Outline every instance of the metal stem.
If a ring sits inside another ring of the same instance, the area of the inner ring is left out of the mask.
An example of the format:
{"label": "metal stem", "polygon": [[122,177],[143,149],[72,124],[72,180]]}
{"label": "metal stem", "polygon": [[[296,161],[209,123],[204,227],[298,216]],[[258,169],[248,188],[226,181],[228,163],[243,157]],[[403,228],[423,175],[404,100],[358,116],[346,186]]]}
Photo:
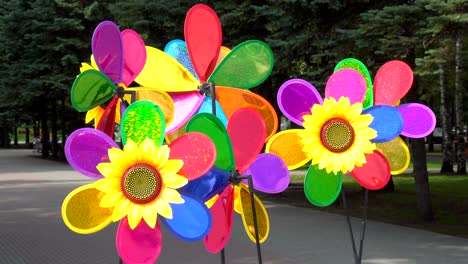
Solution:
{"label": "metal stem", "polygon": [[362,260],[363,244],[365,236],[366,223],[368,208],[368,189],[365,189],[364,196],[363,214],[363,218],[361,220],[361,235],[359,249],[359,257],[360,263]]}
{"label": "metal stem", "polygon": [[220,253],[221,259],[221,264],[225,264],[225,249],[223,248]]}
{"label": "metal stem", "polygon": [[260,242],[258,231],[258,225],[256,211],[254,196],[254,192],[252,176],[250,175],[246,175],[248,176],[244,176],[248,181],[252,208],[253,218],[255,233],[256,245],[257,249],[258,263],[262,264],[262,258]]}
{"label": "metal stem", "polygon": [[354,260],[355,264],[359,264],[360,262],[357,253],[356,246],[355,242],[354,235],[350,218],[350,214],[349,209],[347,203],[345,192],[343,188],[342,187],[341,193],[342,197],[343,207],[345,211],[346,215],[346,220],[348,225],[349,233],[350,231],[350,236],[352,247]]}
{"label": "metal stem", "polygon": [[119,256],[119,264],[124,264],[121,258]]}

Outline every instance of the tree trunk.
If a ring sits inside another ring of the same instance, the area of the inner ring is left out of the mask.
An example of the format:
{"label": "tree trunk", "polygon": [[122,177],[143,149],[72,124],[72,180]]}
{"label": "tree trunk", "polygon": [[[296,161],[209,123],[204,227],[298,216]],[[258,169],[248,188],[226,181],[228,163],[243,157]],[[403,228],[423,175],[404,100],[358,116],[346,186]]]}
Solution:
{"label": "tree trunk", "polygon": [[47,112],[47,99],[46,101],[44,97],[41,99],[40,108],[41,129],[42,131],[41,139],[42,149],[42,156],[43,158],[47,158],[49,157],[50,145],[50,140],[48,124]]}
{"label": "tree trunk", "polygon": [[54,158],[58,158],[58,146],[57,127],[57,105],[56,101],[58,101],[54,98],[52,98],[52,102],[51,119],[51,128],[52,136],[51,147],[52,157]]}
{"label": "tree trunk", "polygon": [[18,146],[18,129],[15,125],[13,129],[14,137],[14,146]]}
{"label": "tree trunk", "polygon": [[466,174],[466,160],[464,154],[465,143],[464,136],[464,120],[463,101],[463,97],[465,92],[463,88],[462,78],[463,72],[463,56],[462,52],[463,46],[463,34],[461,28],[457,30],[456,39],[455,62],[456,65],[455,70],[455,95],[456,129],[456,144],[457,166],[457,174]]}
{"label": "tree trunk", "polygon": [[30,142],[30,137],[29,133],[30,133],[29,127],[26,127],[25,130],[25,143],[27,146]]}
{"label": "tree trunk", "polygon": [[442,163],[440,173],[454,173],[453,166],[453,158],[452,141],[450,125],[450,115],[446,108],[447,104],[447,97],[445,81],[445,71],[444,66],[441,62],[439,65],[439,77],[440,99],[440,110],[442,129],[442,150],[443,154]]}

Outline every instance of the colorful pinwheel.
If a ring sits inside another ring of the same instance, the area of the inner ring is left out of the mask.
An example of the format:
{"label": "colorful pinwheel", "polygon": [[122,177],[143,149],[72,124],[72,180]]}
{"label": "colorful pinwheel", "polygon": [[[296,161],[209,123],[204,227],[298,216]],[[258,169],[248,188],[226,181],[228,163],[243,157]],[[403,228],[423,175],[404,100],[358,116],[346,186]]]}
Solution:
{"label": "colorful pinwheel", "polygon": [[167,122],[171,122],[173,116],[174,108],[172,101],[167,93],[150,88],[127,89],[144,67],[147,57],[145,45],[139,34],[129,28],[121,32],[116,24],[110,21],[104,21],[97,26],[92,37],[92,48],[91,65],[83,63],[81,69],[82,73],[76,78],[71,91],[71,101],[74,108],[80,112],[87,111],[86,123],[95,120],[95,127],[112,137],[114,129],[114,124],[120,122],[120,118],[128,104],[129,99],[124,96],[126,92],[133,91],[136,100],[150,100],[159,105],[163,111]]}
{"label": "colorful pinwheel", "polygon": [[209,233],[212,223],[210,213],[202,201],[184,194],[180,194],[177,189],[187,184],[187,181],[196,179],[210,170],[216,158],[215,146],[208,136],[198,133],[186,133],[168,146],[161,143],[164,138],[165,124],[164,116],[158,106],[148,101],[139,101],[129,106],[123,115],[121,126],[123,150],[106,134],[96,129],[82,128],[71,134],[66,143],[65,151],[68,162],[81,173],[97,180],[96,182],[80,187],[73,191],[65,198],[62,208],[62,216],[67,226],[75,232],[85,234],[99,231],[114,221],[120,221],[117,233],[116,242],[119,255],[127,263],[152,263],[158,258],[162,245],[162,238],[159,223],[163,222],[173,234],[184,240],[191,241],[200,240]]}
{"label": "colorful pinwheel", "polygon": [[[226,48],[221,48],[222,36],[221,26],[218,16],[211,8],[203,4],[197,4],[189,10],[186,17],[184,30],[185,42],[180,40],[170,42],[165,49],[166,53],[151,47],[147,47],[148,60],[145,66],[135,81],[144,87],[154,87],[171,93],[176,108],[173,121],[166,131],[168,135],[180,128],[193,116],[203,103],[210,113],[213,98],[201,95],[198,89],[207,83],[214,83],[216,87],[216,98],[221,107],[217,107],[216,114],[221,120],[229,118],[234,111],[241,107],[250,107],[255,109],[263,116],[267,126],[267,138],[275,133],[277,126],[277,119],[273,108],[264,98],[246,90],[256,86],[263,82],[270,74],[274,63],[271,49],[263,42],[256,40],[251,40],[241,43],[230,51]],[[227,115],[227,118],[223,117],[223,113]],[[223,60],[218,59],[225,56]]]}
{"label": "colorful pinwheel", "polygon": [[207,113],[200,113],[191,118],[186,127],[187,132],[200,132],[209,136],[216,146],[217,156],[214,167],[205,175],[190,183],[181,190],[182,193],[188,193],[214,205],[210,208],[213,220],[212,229],[204,241],[208,252],[216,253],[223,249],[230,239],[234,209],[241,214],[246,232],[250,239],[255,242],[255,233],[258,232],[259,242],[262,243],[267,239],[269,231],[269,220],[266,210],[258,197],[254,195],[258,230],[255,229],[249,188],[242,179],[241,175],[251,175],[254,188],[260,191],[270,193],[280,193],[289,185],[289,172],[285,163],[277,156],[273,154],[260,154],[265,141],[266,133],[265,123],[261,115],[253,109],[247,108],[240,108],[231,115],[226,128],[222,122],[214,115]]}
{"label": "colorful pinwheel", "polygon": [[[412,83],[412,70],[401,61],[391,61],[381,67],[375,78],[373,89],[370,80],[370,76],[366,68],[359,60],[348,59],[339,63],[326,85],[324,102],[315,88],[306,81],[297,79],[289,80],[279,88],[277,100],[282,113],[293,122],[304,127],[304,130],[298,129],[285,130],[273,136],[267,144],[266,152],[274,153],[283,158],[290,169],[295,169],[313,160],[305,177],[304,190],[309,201],[318,206],[326,206],[334,202],[341,190],[343,173],[350,172],[357,182],[365,188],[373,190],[382,188],[388,182],[390,175],[400,173],[406,169],[409,162],[408,148],[398,135],[402,134],[412,137],[423,137],[431,132],[435,125],[435,117],[430,109],[420,104],[410,104],[393,107],[408,91]],[[413,108],[422,117],[420,121],[410,113]],[[362,101],[366,109],[363,111]]]}

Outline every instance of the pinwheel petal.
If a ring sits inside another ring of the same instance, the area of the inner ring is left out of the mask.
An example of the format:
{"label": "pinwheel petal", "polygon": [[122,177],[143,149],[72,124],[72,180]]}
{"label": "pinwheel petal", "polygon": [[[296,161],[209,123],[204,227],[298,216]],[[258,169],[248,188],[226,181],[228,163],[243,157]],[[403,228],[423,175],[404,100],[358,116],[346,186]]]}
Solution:
{"label": "pinwheel petal", "polygon": [[266,131],[265,123],[261,115],[253,109],[247,108],[241,108],[232,114],[228,122],[227,131],[232,144],[234,154],[234,158],[236,162],[236,170],[242,173],[251,165],[261,151],[265,141]]}
{"label": "pinwheel petal", "polygon": [[114,135],[114,129],[115,125],[116,113],[117,106],[119,101],[117,96],[114,96],[107,106],[98,123],[96,127],[96,129],[103,131],[105,134],[112,138]]}
{"label": "pinwheel petal", "polygon": [[152,102],[158,106],[159,106],[164,115],[165,120],[167,125],[170,125],[173,121],[175,110],[174,102],[169,94],[161,90],[155,88],[141,87],[135,89],[131,88],[125,90],[128,91],[135,92],[136,96],[136,101],[140,101],[144,100]]}
{"label": "pinwheel petal", "polygon": [[156,146],[161,146],[164,139],[165,123],[164,115],[159,107],[150,101],[139,101],[130,105],[127,109],[122,119],[121,126],[121,135],[124,146],[129,138],[138,145],[147,138],[151,138]]}
{"label": "pinwheel petal", "polygon": [[400,137],[396,137],[396,138],[390,141],[376,144],[377,149],[384,155],[389,163],[391,170],[391,175],[397,175],[402,173],[409,167],[410,161],[410,155],[408,147],[404,141]]}
{"label": "pinwheel petal", "polygon": [[138,33],[133,30],[129,29],[124,29],[121,34],[123,43],[124,65],[122,77],[122,82],[128,87],[134,80],[142,70],[145,64],[146,60],[146,49],[145,44],[143,40]]}
{"label": "pinwheel petal", "polygon": [[386,63],[382,66],[380,68],[377,72],[374,79],[374,94],[375,105],[385,104],[388,105],[394,105],[408,92],[412,85],[413,81],[413,73],[410,67],[406,63],[397,60],[393,60]]}
{"label": "pinwheel petal", "polygon": [[224,59],[231,50],[230,48],[223,46],[222,45],[220,51],[216,65],[217,67],[220,64],[223,59],[224,61]]}
{"label": "pinwheel petal", "polygon": [[217,253],[221,251],[226,245],[229,241],[232,229],[233,215],[233,190],[232,186],[228,185],[224,191],[220,195],[220,196],[213,206],[210,209],[211,214],[212,218],[212,225],[211,230],[204,240],[205,246],[208,252],[213,253]]}
{"label": "pinwheel petal", "polygon": [[428,107],[424,105],[416,103],[401,104],[397,108],[401,114],[403,118],[404,123],[403,130],[400,134],[407,137],[416,138],[421,138],[426,136],[430,134],[434,129],[436,125],[436,119],[435,115],[432,110]]}
{"label": "pinwheel petal", "polygon": [[196,72],[201,82],[205,82],[213,71],[216,64],[222,41],[222,33],[220,21],[216,13],[209,6],[202,4],[196,4],[187,13],[184,28],[184,35],[190,57]]}
{"label": "pinwheel petal", "polygon": [[325,98],[333,97],[337,100],[342,96],[350,98],[350,104],[362,103],[365,97],[366,91],[366,81],[362,75],[357,71],[353,69],[344,68],[337,71],[332,74],[328,80],[326,85],[325,92]]}
{"label": "pinwheel petal", "polygon": [[[290,180],[290,174],[287,166],[285,162],[279,157],[273,154],[269,153],[263,153],[258,156],[254,162],[243,174],[252,176],[253,184],[254,188],[262,192],[271,193],[279,193],[283,191],[288,187]],[[248,183],[245,179],[243,183]]]}
{"label": "pinwheel petal", "polygon": [[314,205],[322,207],[327,206],[334,202],[337,198],[341,190],[342,186],[342,172],[338,172],[337,174],[332,173],[327,173],[325,169],[319,169],[318,165],[311,165],[309,168],[304,180],[304,191],[307,198]]}
{"label": "pinwheel petal", "polygon": [[185,41],[178,39],[174,39],[176,40],[171,40],[165,47],[164,52],[175,59],[189,71],[194,77],[194,78],[198,79],[194,68],[189,56],[187,47]]}
{"label": "pinwheel petal", "polygon": [[204,97],[198,92],[191,92],[187,93],[171,93],[170,95],[174,103],[174,107],[175,111],[174,114],[174,118],[171,124],[167,126],[166,130],[166,134],[170,134],[183,126],[196,112],[202,103]]}
{"label": "pinwheel petal", "polygon": [[275,134],[278,128],[278,121],[275,110],[269,102],[262,97],[256,94],[246,90],[242,90],[228,87],[222,87],[216,86],[216,98],[224,111],[224,112],[229,119],[233,112],[240,108],[245,107],[251,108],[257,110],[263,118],[265,122],[266,126],[266,141]]}
{"label": "pinwheel petal", "polygon": [[348,58],[339,62],[336,66],[334,70],[335,72],[341,69],[347,68],[356,70],[357,71],[363,76],[366,82],[366,90],[365,97],[362,103],[363,103],[363,109],[366,109],[372,106],[373,106],[374,97],[373,92],[373,88],[372,79],[370,74],[366,66],[360,61],[354,58]]}
{"label": "pinwheel petal", "polygon": [[123,218],[119,224],[116,237],[116,245],[118,253],[121,259],[126,263],[151,264],[157,260],[160,254],[162,247],[162,235],[158,223],[154,229],[153,229],[148,226],[145,221],[141,221],[135,229],[130,228],[127,218]]}
{"label": "pinwheel petal", "polygon": [[206,236],[209,232],[212,224],[210,212],[204,204],[198,200],[182,194],[182,198],[186,201],[182,204],[171,204],[173,216],[173,219],[160,218],[160,221],[164,222],[170,231],[179,238],[186,241],[195,241],[200,240]]}
{"label": "pinwheel petal", "polygon": [[178,138],[169,145],[171,150],[169,159],[181,159],[184,163],[181,174],[188,178],[189,180],[193,180],[208,172],[213,165],[216,158],[216,149],[214,144],[210,138],[204,134],[195,132],[187,133]]}
{"label": "pinwheel petal", "polygon": [[282,113],[289,119],[296,124],[301,126],[304,121],[302,117],[303,115],[308,114],[310,115],[312,108],[314,104],[323,104],[323,100],[318,92],[314,86],[308,82],[304,80],[300,79],[291,79],[282,84],[278,91],[277,99],[278,105]]}
{"label": "pinwheel petal", "polygon": [[257,225],[258,231],[256,231],[254,223],[253,214],[252,202],[251,201],[250,192],[248,188],[245,184],[241,184],[240,187],[239,197],[242,208],[242,212],[241,214],[245,230],[249,238],[255,243],[256,241],[256,237],[255,233],[258,232],[259,242],[261,243],[265,242],[269,234],[270,226],[268,214],[263,204],[258,197],[254,194],[255,211],[257,220]]}
{"label": "pinwheel petal", "polygon": [[231,171],[235,169],[235,164],[233,151],[230,139],[225,127],[219,119],[215,116],[211,114],[205,113],[201,113],[192,117],[186,126],[186,132],[199,132],[204,134],[211,138],[216,147],[216,157],[215,166],[227,171]]}
{"label": "pinwheel petal", "polygon": [[90,110],[104,103],[112,97],[116,88],[114,84],[107,76],[100,72],[95,70],[88,70],[78,75],[73,84],[70,95],[72,105],[77,111],[82,112]]}
{"label": "pinwheel petal", "polygon": [[399,111],[395,107],[386,105],[376,105],[364,111],[363,110],[363,114],[370,114],[373,116],[373,120],[369,127],[377,131],[377,137],[371,140],[371,142],[384,142],[392,140],[396,137],[402,132],[403,128],[403,119]]}
{"label": "pinwheel petal", "polygon": [[90,128],[82,128],[73,132],[67,139],[65,146],[65,155],[68,162],[74,169],[87,176],[96,179],[104,178],[97,169],[96,166],[100,163],[107,162],[109,161],[108,154],[108,150],[112,148],[119,148],[119,146],[109,137],[101,131]]}
{"label": "pinwheel petal", "polygon": [[289,170],[292,170],[300,167],[304,165],[311,160],[306,153],[302,150],[303,146],[301,142],[301,138],[298,133],[302,131],[301,129],[288,129],[280,132],[276,134],[268,141],[266,145],[265,152],[274,154],[280,157],[287,165]]}
{"label": "pinwheel petal", "polygon": [[229,184],[230,173],[216,167],[212,167],[209,171],[202,176],[196,179],[191,181],[186,185],[179,189],[178,189],[182,194],[186,194],[205,202],[209,200],[216,195],[222,192]]}
{"label": "pinwheel petal", "polygon": [[376,150],[373,154],[365,154],[366,162],[360,167],[355,166],[351,173],[351,174],[359,184],[363,187],[367,189],[373,190],[377,190],[383,188],[387,184],[390,179],[390,166],[387,160],[383,154]]}
{"label": "pinwheel petal", "polygon": [[216,68],[208,80],[210,82],[214,82],[216,85],[234,87],[244,89],[249,89],[257,86],[263,82],[270,74],[273,68],[274,62],[273,53],[267,44],[261,41],[255,40],[249,40],[240,44],[230,51]]}
{"label": "pinwheel petal", "polygon": [[82,234],[88,234],[96,232],[103,229],[112,222],[112,208],[104,208],[99,206],[101,199],[105,194],[96,189],[93,184],[88,184],[76,189],[67,195],[62,205],[62,217],[66,225],[73,231]]}
{"label": "pinwheel petal", "polygon": [[102,21],[96,28],[92,37],[92,51],[96,63],[100,71],[106,74],[113,82],[117,84],[122,82],[122,77],[124,61],[123,54],[123,44],[120,30],[117,25],[110,21]]}
{"label": "pinwheel petal", "polygon": [[213,111],[213,101],[210,97],[206,96],[203,101],[203,102],[197,112],[198,113],[208,113],[215,114],[215,116],[227,127],[228,120],[220,104],[215,99],[215,113]]}

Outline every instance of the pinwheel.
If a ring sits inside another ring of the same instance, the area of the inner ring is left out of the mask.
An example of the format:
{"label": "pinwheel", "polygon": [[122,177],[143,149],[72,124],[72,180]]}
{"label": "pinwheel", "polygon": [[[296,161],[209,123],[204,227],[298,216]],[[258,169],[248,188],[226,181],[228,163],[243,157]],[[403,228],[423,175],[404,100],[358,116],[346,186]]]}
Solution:
{"label": "pinwheel", "polygon": [[[275,133],[277,126],[277,120],[273,107],[265,99],[247,90],[262,83],[270,74],[273,66],[273,55],[271,49],[263,42],[256,40],[251,40],[241,43],[230,51],[226,48],[221,48],[222,36],[221,26],[218,16],[211,8],[203,4],[197,4],[189,10],[186,17],[184,29],[185,41],[172,41],[165,47],[166,53],[152,47],[147,47],[148,58],[145,67],[135,80],[139,84],[146,87],[155,87],[170,93],[176,107],[174,120],[165,133],[170,134],[183,126],[191,116],[195,114],[204,101],[211,113],[212,99],[216,98],[221,106],[217,108],[216,115],[223,119],[222,112],[229,118],[234,111],[241,107],[250,107],[255,109],[263,116],[267,126],[267,138]],[[201,88],[210,87],[216,86],[215,93]],[[212,97],[205,97],[200,93],[199,88],[204,93],[208,94]],[[222,61],[218,62],[221,53],[221,58],[227,53]]]}
{"label": "pinwheel", "polygon": [[71,101],[74,108],[81,112],[88,111],[86,118],[87,123],[94,119],[96,128],[103,131],[112,138],[114,129],[115,121],[120,122],[120,116],[128,105],[128,101],[124,99],[124,95],[129,92],[134,94],[134,100],[150,100],[158,104],[163,111],[167,122],[171,122],[173,116],[174,108],[173,104],[168,94],[164,92],[149,88],[127,89],[144,67],[147,55],[144,42],[136,32],[130,29],[120,31],[117,25],[110,21],[104,21],[97,26],[92,37],[92,53],[91,62],[92,66],[84,63],[81,69],[82,73],[77,77],[72,87],[71,94]]}
{"label": "pinwheel", "polygon": [[260,154],[266,137],[266,129],[264,120],[258,112],[250,108],[240,108],[231,115],[226,128],[222,122],[215,116],[209,113],[200,113],[191,118],[186,126],[186,132],[198,132],[208,135],[213,141],[216,147],[217,155],[214,167],[205,175],[191,182],[182,188],[181,193],[188,193],[212,204],[210,209],[213,220],[213,225],[212,229],[204,241],[206,249],[212,253],[220,252],[229,241],[232,227],[233,215],[233,210],[241,214],[247,235],[255,243],[257,234],[259,243],[263,243],[267,239],[269,231],[269,219],[265,208],[257,196],[253,194],[255,206],[255,215],[258,225],[258,229],[254,229],[254,218],[250,191],[243,176],[250,175],[255,189],[266,193],[278,193],[284,190],[289,185],[289,172],[285,163],[277,156],[273,154]]}
{"label": "pinwheel", "polygon": [[[409,163],[409,153],[404,141],[399,138],[400,134],[411,137],[424,137],[434,129],[435,119],[433,112],[426,106],[419,104],[404,104],[397,107],[393,107],[408,91],[412,83],[412,70],[401,61],[391,61],[383,65],[375,76],[373,88],[370,82],[370,76],[365,66],[357,59],[347,59],[338,64],[333,74],[327,82],[325,90],[325,101],[323,101],[316,89],[306,81],[298,79],[289,80],[280,87],[277,98],[279,106],[284,115],[293,122],[305,128],[286,130],[273,136],[266,145],[266,152],[274,153],[283,158],[291,170],[305,165],[309,160],[313,160],[305,177],[304,190],[310,202],[318,206],[326,206],[332,203],[340,193],[343,173],[350,172],[357,182],[365,188],[373,190],[379,189],[386,185],[391,175],[400,173],[406,169]],[[362,112],[363,104],[366,109]]]}
{"label": "pinwheel", "polygon": [[65,149],[66,157],[71,166],[83,174],[97,180],[92,183],[78,188],[70,193],[65,199],[62,206],[62,216],[66,225],[75,232],[85,234],[96,232],[113,222],[120,221],[116,238],[117,251],[124,263],[153,263],[159,256],[162,245],[162,238],[159,222],[164,223],[171,232],[179,238],[188,241],[200,240],[209,233],[212,223],[210,213],[204,202],[185,194],[180,194],[177,189],[196,179],[210,170],[216,158],[215,146],[208,136],[198,133],[188,133],[180,137],[169,145],[162,145],[165,128],[165,119],[159,107],[148,101],[139,101],[129,106],[123,116],[121,126],[123,150],[108,136],[99,130],[88,128],[82,128],[72,133],[66,143]]}

